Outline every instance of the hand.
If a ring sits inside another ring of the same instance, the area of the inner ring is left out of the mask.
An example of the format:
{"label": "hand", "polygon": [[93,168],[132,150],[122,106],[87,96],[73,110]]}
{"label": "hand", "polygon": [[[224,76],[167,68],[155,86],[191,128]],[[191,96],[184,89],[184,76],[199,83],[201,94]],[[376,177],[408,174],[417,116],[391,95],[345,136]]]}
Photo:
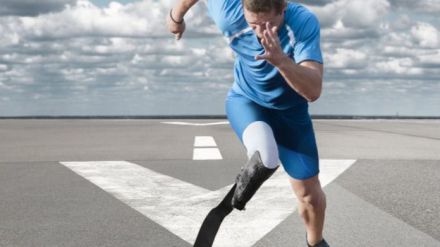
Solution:
{"label": "hand", "polygon": [[261,43],[264,49],[265,49],[265,53],[262,55],[258,55],[254,58],[257,60],[265,60],[276,67],[282,63],[287,57],[285,53],[283,51],[280,45],[280,42],[277,33],[277,27],[275,27],[271,26],[269,22],[266,22],[266,28],[263,33],[263,38],[261,39]]}
{"label": "hand", "polygon": [[[176,40],[180,40],[185,30],[186,26],[184,20],[182,24],[179,24],[173,21],[171,18],[170,14],[167,14],[167,18],[166,20],[168,28],[169,31],[175,35]],[[171,14],[173,15],[173,19],[176,16],[176,14],[175,16],[172,10]]]}

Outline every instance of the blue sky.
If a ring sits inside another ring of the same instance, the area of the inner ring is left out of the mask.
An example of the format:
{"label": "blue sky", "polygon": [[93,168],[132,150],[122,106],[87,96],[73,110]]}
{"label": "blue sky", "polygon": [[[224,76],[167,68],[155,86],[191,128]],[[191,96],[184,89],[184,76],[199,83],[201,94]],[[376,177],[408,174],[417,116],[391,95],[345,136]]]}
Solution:
{"label": "blue sky", "polygon": [[[168,0],[110,1],[94,0],[3,0],[0,11],[0,116],[37,115],[149,115],[224,114],[224,98],[233,81],[233,56],[224,39],[206,13],[206,7],[203,2],[198,3],[186,16],[187,31],[181,41],[175,41],[166,29],[164,19],[174,1]],[[324,91],[320,99],[310,105],[312,114],[348,115],[385,115],[440,116],[440,18],[440,2],[436,0],[408,1],[390,0],[311,0],[301,2],[318,15],[321,25],[321,44],[325,61]]]}

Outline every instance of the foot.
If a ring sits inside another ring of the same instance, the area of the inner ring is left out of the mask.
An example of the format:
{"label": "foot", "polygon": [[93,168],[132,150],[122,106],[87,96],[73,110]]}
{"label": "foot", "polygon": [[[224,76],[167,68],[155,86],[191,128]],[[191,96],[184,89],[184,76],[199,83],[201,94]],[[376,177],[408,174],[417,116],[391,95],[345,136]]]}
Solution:
{"label": "foot", "polygon": [[327,243],[323,238],[320,242],[314,245],[310,245],[307,241],[307,246],[310,247],[329,247],[328,243]]}

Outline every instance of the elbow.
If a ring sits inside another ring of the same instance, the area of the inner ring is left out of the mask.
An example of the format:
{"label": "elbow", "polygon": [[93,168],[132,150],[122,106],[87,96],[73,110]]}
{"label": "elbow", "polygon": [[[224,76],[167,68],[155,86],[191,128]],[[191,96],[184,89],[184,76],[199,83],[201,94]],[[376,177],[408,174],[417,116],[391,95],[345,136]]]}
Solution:
{"label": "elbow", "polygon": [[320,80],[318,85],[312,89],[306,99],[307,99],[308,102],[314,102],[318,100],[321,95],[322,89],[322,80]]}
{"label": "elbow", "polygon": [[311,96],[307,98],[307,101],[310,103],[314,102],[320,97],[318,96]]}
{"label": "elbow", "polygon": [[309,103],[311,103],[317,101],[321,95],[321,90],[320,90],[316,92],[314,92],[314,93],[307,96],[307,98],[306,98]]}
{"label": "elbow", "polygon": [[319,97],[320,96],[316,96],[314,97],[310,97],[306,100],[310,103],[315,102]]}

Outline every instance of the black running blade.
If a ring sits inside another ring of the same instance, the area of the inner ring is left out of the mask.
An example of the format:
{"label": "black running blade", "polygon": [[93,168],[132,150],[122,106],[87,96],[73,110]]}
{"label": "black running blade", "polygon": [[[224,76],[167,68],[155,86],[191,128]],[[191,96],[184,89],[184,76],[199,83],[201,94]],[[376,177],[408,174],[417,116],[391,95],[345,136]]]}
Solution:
{"label": "black running blade", "polygon": [[195,242],[193,247],[211,247],[215,239],[217,233],[223,220],[233,209],[231,202],[236,187],[235,183],[222,201],[221,201],[219,205],[211,210],[206,217],[202,224]]}

